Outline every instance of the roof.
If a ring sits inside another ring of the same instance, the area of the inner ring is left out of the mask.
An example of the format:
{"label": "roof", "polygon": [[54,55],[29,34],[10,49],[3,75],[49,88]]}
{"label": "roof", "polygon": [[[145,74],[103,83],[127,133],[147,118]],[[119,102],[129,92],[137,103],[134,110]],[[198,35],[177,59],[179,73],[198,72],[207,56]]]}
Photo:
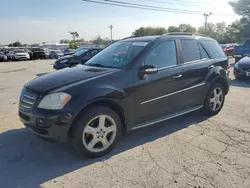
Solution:
{"label": "roof", "polygon": [[186,33],[167,33],[169,34],[159,35],[152,36],[136,37],[129,37],[122,40],[125,41],[137,41],[148,42],[153,41],[157,39],[167,39],[165,38],[174,39],[182,38],[193,39],[200,39],[213,40],[212,38],[204,36],[194,34]]}
{"label": "roof", "polygon": [[153,41],[160,37],[161,36],[145,36],[143,37],[129,37],[122,40],[125,41],[137,41],[146,42]]}

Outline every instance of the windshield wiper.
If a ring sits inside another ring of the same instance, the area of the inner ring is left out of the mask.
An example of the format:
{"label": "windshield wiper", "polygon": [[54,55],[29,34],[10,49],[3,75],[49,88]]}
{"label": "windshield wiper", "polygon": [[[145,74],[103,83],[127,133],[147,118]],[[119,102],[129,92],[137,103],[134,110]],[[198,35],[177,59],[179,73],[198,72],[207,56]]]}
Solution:
{"label": "windshield wiper", "polygon": [[92,64],[87,64],[85,65],[91,66],[102,67],[106,67],[104,65],[96,63]]}
{"label": "windshield wiper", "polygon": [[120,69],[122,68],[119,67],[109,66],[97,63],[92,63],[94,64],[90,63],[92,64],[84,64],[88,66],[93,66],[107,68]]}

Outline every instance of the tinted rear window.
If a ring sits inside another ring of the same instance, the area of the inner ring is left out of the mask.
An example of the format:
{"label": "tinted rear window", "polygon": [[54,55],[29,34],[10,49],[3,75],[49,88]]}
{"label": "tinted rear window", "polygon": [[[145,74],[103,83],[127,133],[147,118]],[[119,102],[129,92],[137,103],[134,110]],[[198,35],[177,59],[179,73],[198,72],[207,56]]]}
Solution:
{"label": "tinted rear window", "polygon": [[213,58],[220,58],[224,57],[222,58],[226,57],[226,56],[222,48],[216,41],[210,40],[202,40],[201,42],[204,47],[206,48]]}

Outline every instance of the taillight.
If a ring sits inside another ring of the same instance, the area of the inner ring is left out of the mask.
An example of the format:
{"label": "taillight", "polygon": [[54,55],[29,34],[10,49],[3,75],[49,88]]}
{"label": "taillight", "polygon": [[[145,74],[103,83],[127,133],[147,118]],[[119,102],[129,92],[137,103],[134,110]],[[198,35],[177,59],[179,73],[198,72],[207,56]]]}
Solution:
{"label": "taillight", "polygon": [[228,64],[227,69],[228,72],[230,72],[231,68],[231,66],[232,65]]}

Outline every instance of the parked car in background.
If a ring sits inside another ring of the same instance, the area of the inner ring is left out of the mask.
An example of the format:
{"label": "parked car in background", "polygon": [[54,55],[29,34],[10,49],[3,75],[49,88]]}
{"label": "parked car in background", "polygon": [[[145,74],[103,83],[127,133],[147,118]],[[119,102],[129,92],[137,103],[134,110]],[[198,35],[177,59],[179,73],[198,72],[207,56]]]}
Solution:
{"label": "parked car in background", "polygon": [[250,39],[248,39],[248,41],[247,39],[243,45],[239,45],[235,47],[235,52],[234,57],[236,62],[237,62],[244,57],[249,55],[250,53]]}
{"label": "parked car in background", "polygon": [[73,49],[66,49],[63,51],[64,55],[64,56],[69,55],[73,55],[75,52],[75,50]]}
{"label": "parked car in background", "polygon": [[60,50],[51,50],[49,56],[49,58],[53,59],[57,59],[64,56],[64,53]]}
{"label": "parked car in background", "polygon": [[14,58],[14,51],[8,50],[6,50],[5,53],[6,55],[8,60],[13,60]]}
{"label": "parked car in background", "polygon": [[26,50],[30,57],[30,60],[33,60],[34,59],[32,50],[30,49],[26,49]]}
{"label": "parked car in background", "polygon": [[[134,130],[162,122],[200,109],[205,115],[212,116],[218,114],[224,105],[225,98],[229,90],[229,69],[228,58],[215,40],[204,36],[174,35],[152,36],[125,39],[112,44],[92,58],[84,65],[47,74],[33,80],[25,85],[20,96],[19,115],[20,119],[28,129],[45,138],[58,139],[64,142],[68,140],[77,153],[81,156],[98,157],[103,156],[113,149],[123,132]],[[122,58],[113,57],[113,54],[122,54]],[[127,49],[126,53],[119,53],[120,49]]]}
{"label": "parked car in background", "polygon": [[49,59],[50,57],[50,51],[52,50],[45,48],[47,49],[43,49],[45,53],[45,59]]}
{"label": "parked car in background", "polygon": [[103,49],[95,48],[91,48],[93,49],[83,49],[79,50],[72,55],[65,56],[60,58],[54,63],[53,68],[57,70],[69,67],[77,66],[75,65],[79,64],[83,64],[88,61],[88,60],[94,56]]}
{"label": "parked car in background", "polygon": [[25,60],[30,60],[30,57],[27,51],[23,49],[16,49],[15,51],[14,49],[13,59],[14,61]]}
{"label": "parked car in background", "polygon": [[250,57],[248,56],[247,56],[243,58],[238,61],[234,66],[234,75],[236,79],[239,79],[245,77],[250,77]]}
{"label": "parked car in background", "polygon": [[235,46],[237,45],[233,44],[223,44],[221,45],[223,49],[223,50],[227,56],[233,56],[235,53]]}
{"label": "parked car in background", "polygon": [[[45,59],[46,57],[45,50],[41,48],[32,48],[33,55],[33,59]],[[49,58],[49,54],[47,54],[48,56]]]}
{"label": "parked car in background", "polygon": [[0,61],[7,61],[8,59],[8,58],[5,54],[4,52],[0,52]]}

